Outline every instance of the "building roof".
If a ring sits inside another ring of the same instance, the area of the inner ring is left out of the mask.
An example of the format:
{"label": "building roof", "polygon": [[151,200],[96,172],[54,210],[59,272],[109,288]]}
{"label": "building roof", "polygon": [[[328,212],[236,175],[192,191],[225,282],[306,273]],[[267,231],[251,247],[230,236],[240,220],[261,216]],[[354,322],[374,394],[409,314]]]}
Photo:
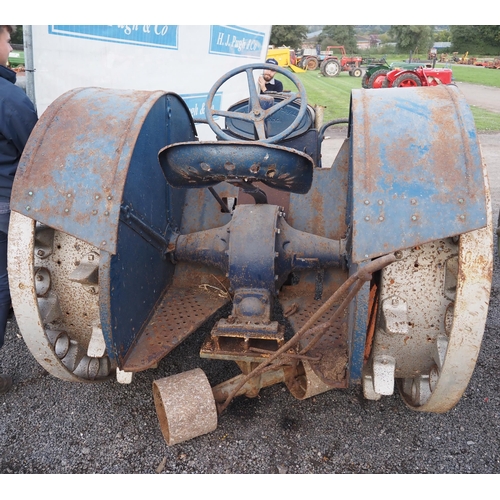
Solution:
{"label": "building roof", "polygon": [[320,30],[318,31],[312,32],[307,34],[307,39],[310,39],[315,38],[320,35],[322,31]]}
{"label": "building roof", "polygon": [[451,42],[434,42],[433,47],[438,49],[439,48],[450,48],[451,46]]}

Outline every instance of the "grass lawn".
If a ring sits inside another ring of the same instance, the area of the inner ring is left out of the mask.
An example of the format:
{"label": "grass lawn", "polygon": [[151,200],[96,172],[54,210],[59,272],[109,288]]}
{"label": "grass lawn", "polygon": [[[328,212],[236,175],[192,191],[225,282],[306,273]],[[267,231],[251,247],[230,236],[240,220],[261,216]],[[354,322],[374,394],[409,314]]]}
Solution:
{"label": "grass lawn", "polygon": [[[460,82],[464,82],[489,86],[500,88],[500,69],[492,69],[479,66],[465,65],[454,64],[449,66],[446,66],[453,70],[453,80]],[[438,66],[445,67],[445,65],[436,65]]]}
{"label": "grass lawn", "polygon": [[[349,117],[350,92],[354,89],[361,89],[361,78],[350,77],[348,73],[343,72],[337,77],[331,78],[322,76],[320,70],[294,74],[302,81],[306,89],[309,105],[325,105],[324,118],[325,122],[336,119]],[[465,82],[492,86],[500,88],[500,70],[497,70],[474,66],[454,64],[449,66],[453,71],[453,77],[455,81]],[[477,107],[472,107],[472,112],[478,131],[500,131],[500,114],[491,112]],[[276,76],[283,81],[285,89],[292,84],[284,78]]]}

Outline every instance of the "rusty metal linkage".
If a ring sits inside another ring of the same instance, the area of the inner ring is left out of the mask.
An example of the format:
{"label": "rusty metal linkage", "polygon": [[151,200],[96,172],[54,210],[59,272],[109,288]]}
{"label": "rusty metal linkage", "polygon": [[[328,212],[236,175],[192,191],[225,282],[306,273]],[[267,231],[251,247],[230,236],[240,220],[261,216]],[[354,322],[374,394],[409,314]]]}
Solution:
{"label": "rusty metal linkage", "polygon": [[[222,404],[217,404],[218,413],[221,414],[225,410],[241,388],[252,378],[257,376],[263,373],[264,369],[294,346],[308,333],[315,332],[315,336],[312,342],[300,354],[306,353],[312,345],[315,344],[341,312],[342,312],[359,290],[363,283],[370,280],[373,273],[380,270],[396,260],[395,254],[389,254],[374,260],[350,276],[311,317],[293,337],[276,351],[267,359],[261,363],[254,369],[240,379],[239,383],[235,387]],[[350,289],[355,283],[355,286],[334,313],[331,319],[327,322],[323,323],[312,329],[311,328],[322,315]]]}

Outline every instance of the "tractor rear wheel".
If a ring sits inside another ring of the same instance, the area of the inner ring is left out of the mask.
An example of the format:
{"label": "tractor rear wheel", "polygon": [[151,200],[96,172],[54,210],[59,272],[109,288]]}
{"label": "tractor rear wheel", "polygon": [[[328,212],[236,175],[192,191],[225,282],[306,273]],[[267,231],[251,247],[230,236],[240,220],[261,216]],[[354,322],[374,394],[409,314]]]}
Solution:
{"label": "tractor rear wheel", "polygon": [[[491,281],[491,273],[492,263],[489,257],[492,255],[491,218],[487,228],[467,233],[460,236],[457,264],[458,268],[456,290],[447,289],[449,293],[455,292],[454,299],[447,308],[444,319],[445,335],[437,339],[435,363],[427,373],[423,372],[414,377],[405,378],[398,380],[399,390],[406,404],[413,410],[441,413],[448,411],[456,405],[466,389],[475,366],[481,344],[487,313]],[[474,260],[469,256],[474,255]]]}
{"label": "tractor rear wheel", "polygon": [[363,74],[362,83],[361,81],[362,88],[366,89],[370,88],[368,83],[369,81],[370,76],[369,74],[365,72],[364,76]]}
{"label": "tractor rear wheel", "polygon": [[487,215],[488,226],[454,237],[432,242],[400,252],[401,258],[383,270],[381,280],[377,286],[378,299],[376,299],[378,319],[374,329],[373,343],[367,348],[370,356],[364,378],[364,395],[369,399],[379,399],[383,395],[392,395],[395,381],[406,405],[416,411],[443,413],[453,408],[459,401],[466,389],[474,369],[480,348],[487,316],[492,275],[493,251],[491,208],[489,204]]}
{"label": "tractor rear wheel", "polygon": [[99,269],[100,251],[88,243],[38,223],[32,219],[13,211],[9,228],[9,256],[8,269],[10,281],[18,286],[11,286],[11,294],[17,322],[27,346],[37,361],[52,375],[63,380],[74,382],[91,382],[107,378],[111,372],[111,363],[106,351],[103,334],[101,330],[99,304]]}
{"label": "tractor rear wheel", "polygon": [[405,73],[394,80],[392,86],[393,88],[406,87],[418,87],[422,85],[420,78],[416,75],[412,73]]}
{"label": "tractor rear wheel", "polygon": [[311,71],[318,69],[319,64],[317,58],[313,57],[308,57],[305,62],[304,65],[304,69]]}
{"label": "tractor rear wheel", "polygon": [[381,88],[385,79],[385,77],[389,71],[388,69],[380,69],[371,74],[369,78],[368,83],[368,88]]}
{"label": "tractor rear wheel", "polygon": [[341,71],[340,63],[337,60],[333,59],[332,59],[324,61],[321,65],[321,72],[324,76],[329,77],[335,77],[339,75]]}

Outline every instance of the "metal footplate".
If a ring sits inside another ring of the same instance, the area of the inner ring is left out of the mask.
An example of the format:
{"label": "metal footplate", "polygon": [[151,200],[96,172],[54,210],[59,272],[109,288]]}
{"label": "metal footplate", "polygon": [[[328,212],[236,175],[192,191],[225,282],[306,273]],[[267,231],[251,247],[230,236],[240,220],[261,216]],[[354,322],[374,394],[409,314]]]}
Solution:
{"label": "metal footplate", "polygon": [[123,370],[131,372],[135,372],[153,366],[197,329],[223,306],[229,301],[229,297],[224,297],[218,294],[208,292],[202,285],[189,288],[179,288],[173,287],[166,293],[151,320],[138,340],[136,346],[132,348],[130,354],[127,358]]}

